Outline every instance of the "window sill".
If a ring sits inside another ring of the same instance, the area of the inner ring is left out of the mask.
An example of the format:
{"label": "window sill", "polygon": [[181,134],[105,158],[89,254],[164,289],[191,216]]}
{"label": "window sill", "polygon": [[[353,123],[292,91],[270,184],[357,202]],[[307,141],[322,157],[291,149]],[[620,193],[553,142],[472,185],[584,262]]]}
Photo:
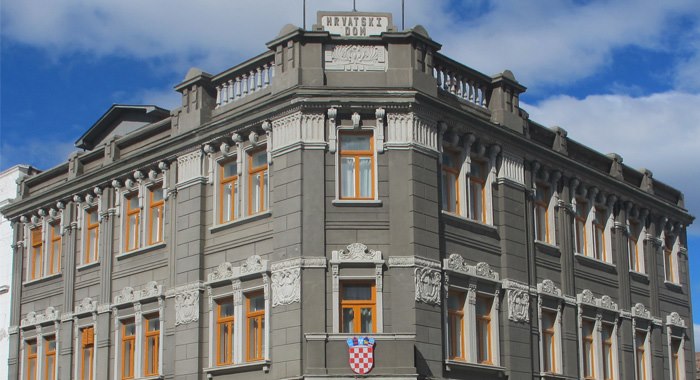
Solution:
{"label": "window sill", "polygon": [[544,380],[550,380],[565,379],[570,378],[565,375],[557,373],[546,372],[542,372],[541,374],[540,372],[540,378]]}
{"label": "window sill", "polygon": [[219,231],[234,227],[238,225],[243,224],[257,220],[263,219],[271,216],[271,211],[267,209],[267,211],[237,219],[235,219],[232,221],[217,225],[209,229],[209,233],[215,233]]}
{"label": "window sill", "polygon": [[131,251],[123,253],[120,254],[116,256],[117,260],[119,260],[130,257],[154,250],[165,247],[166,243],[162,242],[153,245],[141,248]]}
{"label": "window sill", "polygon": [[639,282],[642,282],[646,284],[649,284],[649,279],[648,274],[631,270],[629,272],[631,278]]}
{"label": "window sill", "polygon": [[361,206],[370,207],[379,207],[382,205],[382,201],[377,199],[378,200],[370,200],[372,199],[364,200],[352,200],[336,199],[332,201],[333,206],[344,207],[363,207]]}
{"label": "window sill", "polygon": [[611,273],[616,273],[616,267],[614,264],[597,259],[577,253],[575,253],[575,256],[581,264],[586,266],[605,271]]}
{"label": "window sill", "polygon": [[164,379],[164,376],[160,375],[155,375],[155,376],[137,377],[133,380],[157,380]]}
{"label": "window sill", "polygon": [[461,370],[475,370],[479,372],[492,374],[498,374],[500,378],[505,376],[505,367],[475,363],[463,361],[453,360],[445,360],[446,371]]}
{"label": "window sill", "polygon": [[683,287],[680,283],[671,282],[667,280],[665,280],[664,283],[666,286],[666,287],[676,291],[680,291],[684,288]]}
{"label": "window sill", "polygon": [[44,282],[54,279],[62,277],[62,273],[57,273],[55,274],[49,275],[44,277],[28,281],[23,283],[23,286],[26,286]]}
{"label": "window sill", "polygon": [[535,240],[534,242],[536,246],[537,247],[542,251],[548,254],[559,257],[561,256],[561,252],[559,247],[555,245],[545,242],[546,241]]}
{"label": "window sill", "polygon": [[237,364],[207,368],[202,369],[204,373],[206,373],[208,378],[215,376],[226,374],[241,372],[251,371],[256,370],[261,370],[265,372],[265,373],[269,372],[270,362],[269,360],[263,360],[254,362]]}
{"label": "window sill", "polygon": [[474,227],[474,229],[480,230],[484,233],[489,234],[497,234],[498,230],[495,226],[478,221],[459,215],[443,210],[441,210],[441,215],[445,217],[449,220],[458,222],[469,225]]}
{"label": "window sill", "polygon": [[99,266],[100,263],[99,260],[97,261],[82,265],[76,267],[77,270],[80,271],[86,270],[94,267]]}

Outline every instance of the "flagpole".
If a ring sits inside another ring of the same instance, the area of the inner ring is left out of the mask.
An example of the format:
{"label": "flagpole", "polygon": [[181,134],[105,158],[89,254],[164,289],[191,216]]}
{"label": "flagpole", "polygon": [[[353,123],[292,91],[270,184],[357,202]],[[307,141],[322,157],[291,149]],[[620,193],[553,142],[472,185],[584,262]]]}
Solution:
{"label": "flagpole", "polygon": [[405,0],[401,0],[401,4],[402,20],[402,31],[405,30]]}
{"label": "flagpole", "polygon": [[303,0],[303,29],[306,30],[306,0]]}

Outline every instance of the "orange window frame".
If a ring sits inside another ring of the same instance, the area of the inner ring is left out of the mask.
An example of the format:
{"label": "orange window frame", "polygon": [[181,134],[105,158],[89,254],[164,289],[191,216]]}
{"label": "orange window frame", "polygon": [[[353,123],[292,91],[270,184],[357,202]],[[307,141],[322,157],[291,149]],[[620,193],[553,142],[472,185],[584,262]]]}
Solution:
{"label": "orange window frame", "polygon": [[[590,327],[589,331],[590,333],[589,335],[585,335],[582,337],[583,341],[584,369],[584,373],[585,379],[595,379],[595,365],[596,367],[595,352],[594,340],[593,333],[594,335],[595,325],[590,321],[583,321],[584,326],[585,327],[581,329],[584,330],[586,325]],[[591,364],[590,369],[590,373],[586,374],[587,367],[589,360]],[[586,350],[586,344],[588,344],[589,350]]]}
{"label": "orange window frame", "polygon": [[576,206],[575,223],[574,228],[576,249],[577,253],[582,254],[588,256],[587,242],[586,219],[586,215],[583,213],[587,212],[587,203],[582,201],[578,201]]}
{"label": "orange window frame", "polygon": [[[160,320],[158,315],[151,315],[144,318],[144,362],[143,368],[144,372],[144,376],[156,376],[159,372],[159,360],[160,338]],[[150,323],[153,319],[158,320],[157,325],[157,330],[149,330]],[[153,340],[154,342],[152,350],[149,350],[149,341]],[[149,366],[153,371],[148,370]]]}
{"label": "orange window frame", "polygon": [[[262,296],[263,292],[261,291],[260,291],[246,295],[246,361],[250,362],[264,359],[263,354],[264,336],[265,310],[251,311],[251,307],[250,303],[252,298]],[[256,336],[252,336],[250,329],[250,324],[251,320],[255,320],[259,327]],[[253,338],[258,342],[256,349],[255,356],[250,356],[250,348]]]}
{"label": "orange window frame", "polygon": [[638,380],[647,380],[646,365],[646,349],[645,344],[646,338],[646,334],[638,331],[636,333],[636,347],[637,363],[636,363],[638,371]]}
{"label": "orange window frame", "polygon": [[[224,342],[220,342],[221,332],[222,328],[228,328],[229,334],[232,338],[233,334],[234,322],[234,315],[228,316],[222,316],[222,305],[228,303],[234,304],[232,298],[226,298],[217,302],[216,327],[217,325],[216,338],[216,365],[219,366],[233,364],[233,340],[231,337]],[[222,348],[225,356],[225,360],[221,361]]]}
{"label": "orange window frame", "polygon": [[[253,164],[254,155],[266,153],[265,148],[261,148],[247,153],[248,159],[248,214],[251,215],[266,211],[267,209],[266,205],[267,201],[267,192],[269,184],[269,177],[267,160],[265,164],[254,167]],[[258,196],[259,196],[259,204],[253,204],[253,178],[258,177],[260,185]],[[268,184],[265,186],[265,181],[266,173],[268,178]],[[260,210],[254,211],[256,205]]]}
{"label": "orange window frame", "polygon": [[[55,336],[50,336],[45,338],[44,344],[46,348],[44,355],[44,365],[46,372],[44,376],[45,380],[56,380],[56,353],[55,344],[53,349],[50,348],[53,341],[54,345],[56,340]],[[52,365],[48,362],[51,360],[52,361]]]}
{"label": "orange window frame", "polygon": [[[339,196],[341,199],[356,200],[368,200],[375,199],[375,170],[374,143],[373,132],[358,132],[342,131],[339,136],[340,141],[342,141],[342,137],[350,135],[363,136],[369,136],[369,150],[346,150],[340,149],[338,170],[339,171],[338,176],[340,184]],[[342,174],[340,171],[343,157],[350,157],[354,159],[354,197],[342,197]],[[361,186],[360,159],[370,157],[370,164],[371,182],[370,186],[371,190],[369,197],[361,197],[360,194]]]}
{"label": "orange window frame", "polygon": [[[27,361],[27,380],[37,380],[38,364],[38,344],[36,340],[26,341]],[[33,367],[33,371],[29,369]]]}
{"label": "orange window frame", "polygon": [[[371,333],[376,333],[376,285],[374,281],[346,281],[341,282],[340,293],[340,327],[344,326],[343,319],[343,309],[353,309],[353,315],[358,317],[353,318],[353,330],[357,333],[361,333],[361,310],[369,308],[371,310],[372,320],[372,329]],[[369,285],[371,297],[370,300],[345,300],[342,296],[344,287],[350,284],[355,285]]]}
{"label": "orange window frame", "polygon": [[[93,376],[93,369],[94,347],[94,327],[88,327],[81,329],[81,363],[80,380],[92,380]],[[88,367],[88,378],[84,378],[86,364]],[[85,356],[86,351],[89,353],[89,357]]]}
{"label": "orange window frame", "polygon": [[[448,295],[448,299],[454,297],[459,299],[458,304],[461,307],[457,309],[452,309],[448,308],[449,338],[450,349],[449,352],[450,359],[456,359],[465,360],[465,350],[464,327],[464,310],[465,296],[462,292],[450,291]],[[454,355],[459,345],[461,355],[459,356]],[[455,334],[459,325],[459,337]]]}
{"label": "orange window frame", "polygon": [[[154,199],[154,195],[156,191],[160,189],[162,192],[162,184],[153,188],[149,189],[149,211],[148,215],[149,217],[148,224],[149,222],[148,231],[148,244],[151,245],[163,242],[163,235],[164,231],[163,227],[164,219],[164,199],[162,198],[156,202]],[[158,236],[154,239],[153,235],[154,219],[153,221],[154,210],[157,210],[159,216],[157,223],[157,228]]]}
{"label": "orange window frame", "polygon": [[37,227],[30,230],[31,240],[31,248],[32,246],[30,269],[30,280],[41,278],[43,273],[43,231],[41,227]]}
{"label": "orange window frame", "polygon": [[[459,185],[459,179],[460,169],[454,166],[451,166],[443,162],[442,169],[444,173],[444,178],[450,178],[449,175],[451,175],[454,183],[442,183],[445,188],[448,200],[451,198],[450,195],[454,195],[455,202],[454,207],[454,213],[460,216],[461,212],[461,201]],[[445,152],[444,155],[449,155],[452,161],[456,165],[459,161],[459,155],[455,153],[451,152]]]}
{"label": "orange window frame", "polygon": [[555,334],[556,317],[556,313],[552,311],[547,310],[543,310],[543,314],[546,314],[552,322],[551,326],[543,326],[543,330],[542,332],[544,336],[549,337],[550,343],[549,347],[544,347],[551,358],[551,360],[549,363],[549,368],[545,368],[545,371],[553,373],[557,372],[557,363]]}
{"label": "orange window frame", "polygon": [[[478,165],[481,176],[477,176],[470,172],[469,176],[470,188],[470,199],[474,213],[476,213],[475,206],[477,204],[476,199],[477,195],[480,199],[480,204],[481,206],[480,215],[471,215],[472,220],[475,220],[484,223],[486,222],[486,179],[488,175],[486,171],[487,165],[480,161],[472,161],[471,165]],[[480,187],[479,195],[474,189],[474,184],[478,184]]]}
{"label": "orange window frame", "polygon": [[[534,202],[535,206],[536,230],[537,228],[536,235],[537,240],[544,241],[542,242],[550,243],[549,232],[549,215],[548,211],[549,188],[543,185],[538,184],[536,191],[538,195],[542,192],[542,199],[536,198]],[[542,230],[542,226],[539,225],[539,220],[540,212],[543,217],[542,218],[544,221],[544,231]]]}
{"label": "orange window frame", "polygon": [[[235,207],[236,203],[234,198],[235,196],[235,189],[238,184],[239,177],[237,172],[233,175],[226,177],[224,169],[226,165],[234,161],[229,160],[219,164],[219,213],[219,223],[225,223],[236,219],[236,211]],[[230,210],[224,210],[224,201],[225,187],[230,184],[232,190],[230,204]],[[231,215],[230,219],[224,219],[225,211],[230,211]]]}
{"label": "orange window frame", "polygon": [[[130,324],[135,324],[135,320],[126,320],[122,321],[121,330],[121,379],[133,379],[135,375],[135,367],[134,369],[135,361],[135,333],[132,335],[127,335],[127,326]],[[127,374],[126,370],[127,356],[129,359],[129,371]],[[127,346],[128,342],[130,348],[127,353]]]}
{"label": "orange window frame", "polygon": [[[614,345],[613,339],[614,329],[612,326],[604,325],[603,330],[603,336],[607,335],[607,339],[602,339],[603,349],[602,351],[604,356],[607,351],[607,357],[604,357],[603,361],[604,377],[606,378],[603,380],[612,380],[614,377],[614,354],[613,349]],[[608,377],[605,377],[606,373]]]}
{"label": "orange window frame", "polygon": [[[88,264],[97,261],[98,252],[99,230],[99,218],[95,223],[91,223],[91,216],[95,213],[97,213],[97,208],[93,207],[85,210],[84,216],[86,220],[86,225],[87,229],[85,237],[86,240],[84,245],[85,247],[84,249],[83,264]],[[93,239],[91,239],[91,235],[94,231],[94,245],[93,243]]]}
{"label": "orange window frame", "polygon": [[[595,214],[595,218],[593,224],[593,228],[595,232],[594,239],[595,242],[594,247],[595,258],[603,261],[607,261],[607,252],[605,230],[605,220],[606,210],[596,210]],[[600,252],[598,252],[598,247],[600,247]]]}
{"label": "orange window frame", "polygon": [[[492,322],[491,313],[493,306],[493,298],[477,295],[476,303],[483,302],[487,305],[488,312],[484,314],[479,314],[477,307],[476,318],[476,327],[477,349],[477,363],[484,364],[493,365],[492,327]],[[487,338],[486,342],[482,342],[482,330],[485,330]],[[485,351],[481,350],[484,345],[481,343],[485,343]]]}
{"label": "orange window frame", "polygon": [[630,269],[637,272],[640,272],[640,258],[638,246],[638,238],[639,234],[638,227],[638,223],[630,222],[629,228],[629,232],[627,236],[628,251],[629,255],[628,255],[630,262]]}
{"label": "orange window frame", "polygon": [[[55,228],[58,227],[60,231],[60,221],[56,221],[49,225],[49,259],[48,274],[50,275],[55,274],[60,272],[61,262],[61,233],[56,234]],[[55,243],[58,242],[57,250]],[[54,271],[54,266],[56,267],[56,271]]]}
{"label": "orange window frame", "polygon": [[[138,194],[132,194],[124,198],[126,203],[125,238],[125,243],[124,251],[128,252],[139,248],[139,244],[138,241],[139,237],[140,221],[140,209],[138,206],[134,208],[131,207],[131,201],[134,197],[138,197]],[[134,231],[134,236],[131,236],[131,232],[132,226]],[[134,224],[131,223],[131,217],[134,216]],[[133,248],[132,245],[133,242]]]}
{"label": "orange window frame", "polygon": [[676,338],[671,339],[672,356],[673,376],[675,380],[681,380],[680,365],[680,360],[681,340]]}
{"label": "orange window frame", "polygon": [[666,280],[674,283],[676,282],[675,263],[673,251],[673,244],[672,239],[666,236],[664,246],[664,261],[666,276]]}

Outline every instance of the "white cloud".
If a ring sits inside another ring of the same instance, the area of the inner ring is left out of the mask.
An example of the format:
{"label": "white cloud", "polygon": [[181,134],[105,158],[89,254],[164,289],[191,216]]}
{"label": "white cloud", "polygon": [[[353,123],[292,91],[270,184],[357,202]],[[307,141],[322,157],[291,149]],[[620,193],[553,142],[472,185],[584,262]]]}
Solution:
{"label": "white cloud", "polygon": [[74,151],[78,150],[74,145],[74,140],[69,141],[49,138],[26,138],[19,144],[10,144],[4,141],[0,145],[0,168],[7,168],[17,164],[29,164],[42,170],[48,169],[62,163],[66,162],[70,154]]}
{"label": "white cloud", "polygon": [[686,207],[693,212],[700,210],[700,195],[693,190],[700,187],[700,166],[696,165],[700,158],[700,95],[682,92],[665,92],[642,97],[635,97],[620,95],[594,95],[581,99],[565,96],[558,96],[547,99],[535,105],[523,105],[533,120],[548,126],[558,125],[567,130],[570,138],[604,153],[619,153],[623,158],[625,164],[633,168],[648,167],[654,174],[654,178],[683,191],[685,195]]}

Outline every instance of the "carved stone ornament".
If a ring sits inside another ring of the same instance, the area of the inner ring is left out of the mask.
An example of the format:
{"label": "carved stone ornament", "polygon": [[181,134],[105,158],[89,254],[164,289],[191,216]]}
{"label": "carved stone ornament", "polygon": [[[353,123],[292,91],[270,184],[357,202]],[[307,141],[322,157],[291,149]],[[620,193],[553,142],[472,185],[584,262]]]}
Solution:
{"label": "carved stone ornament", "polygon": [[594,295],[590,290],[586,289],[585,289],[581,292],[583,293],[578,294],[578,303],[586,304],[594,306],[597,306]]}
{"label": "carved stone ornament", "polygon": [[441,271],[423,267],[418,267],[414,269],[415,281],[415,300],[424,303],[434,305],[440,305],[441,303],[440,293],[441,285]]}
{"label": "carved stone ornament", "polygon": [[388,63],[386,48],[380,45],[327,45],[324,54],[325,67],[326,71],[360,72],[371,71],[387,71]]}
{"label": "carved stone ornament", "polygon": [[600,307],[603,308],[610,310],[617,311],[618,307],[617,303],[613,302],[611,297],[606,295],[605,295],[601,297],[599,304]]}
{"label": "carved stone ornament", "polygon": [[241,266],[240,270],[241,274],[259,272],[263,270],[263,262],[262,258],[258,255],[254,255],[247,258],[246,260]]}
{"label": "carved stone ornament", "polygon": [[300,275],[301,269],[297,267],[298,268],[289,268],[278,271],[272,273],[271,277],[272,283],[272,307],[300,302]]}
{"label": "carved stone ornament", "polygon": [[162,286],[160,285],[155,281],[151,281],[146,284],[146,286],[141,290],[140,295],[140,299],[145,299],[149,298],[158,297],[162,294]]}
{"label": "carved stone ornament", "polygon": [[37,313],[33,311],[28,313],[25,318],[22,319],[20,325],[22,327],[40,324],[46,322],[55,321],[59,319],[59,313],[57,309],[51,306],[50,306],[42,313]]}
{"label": "carved stone ornament", "polygon": [[208,276],[208,281],[211,282],[229,279],[231,279],[234,277],[233,266],[230,262],[223,262],[211,273]]}
{"label": "carved stone ornament", "polygon": [[508,316],[511,321],[518,322],[529,322],[529,292],[523,290],[509,289],[507,290],[508,308]]}
{"label": "carved stone ornament", "polygon": [[477,276],[487,278],[493,279],[497,279],[498,275],[491,269],[489,264],[484,262],[479,262],[475,267]]}
{"label": "carved stone ornament", "polygon": [[541,282],[543,283],[538,284],[538,292],[542,294],[545,294],[553,296],[560,297],[562,296],[562,292],[561,289],[556,286],[552,280],[546,279]]}
{"label": "carved stone ornament", "polygon": [[121,304],[130,302],[134,302],[136,299],[136,294],[134,288],[128,286],[124,288],[115,296],[114,301],[115,304]]}
{"label": "carved stone ornament", "polygon": [[447,260],[447,265],[448,269],[449,269],[461,272],[468,272],[468,268],[469,266],[461,255],[454,253],[449,256]]}
{"label": "carved stone ornament", "polygon": [[175,326],[185,325],[199,320],[199,289],[194,289],[181,292],[175,295]]}
{"label": "carved stone ornament", "polygon": [[451,254],[448,258],[443,260],[443,267],[444,269],[462,273],[469,276],[478,277],[493,281],[499,281],[499,274],[492,269],[488,263],[480,262],[473,266],[467,264],[464,258],[458,254]]}
{"label": "carved stone ornament", "polygon": [[633,317],[638,317],[647,319],[651,319],[651,313],[644,305],[640,303],[636,303],[633,308],[632,307],[631,313]]}
{"label": "carved stone ornament", "polygon": [[76,315],[89,313],[93,313],[96,311],[97,307],[97,301],[96,301],[89,297],[86,297],[81,300],[75,308],[75,313]]}
{"label": "carved stone ornament", "polygon": [[666,321],[667,325],[671,325],[683,328],[686,328],[686,324],[685,322],[680,316],[677,312],[672,312],[671,314],[667,315]]}
{"label": "carved stone ornament", "polygon": [[373,250],[367,248],[367,246],[361,243],[353,243],[348,245],[346,250],[333,251],[333,256],[334,260],[349,261],[370,261],[381,260],[381,252]]}

